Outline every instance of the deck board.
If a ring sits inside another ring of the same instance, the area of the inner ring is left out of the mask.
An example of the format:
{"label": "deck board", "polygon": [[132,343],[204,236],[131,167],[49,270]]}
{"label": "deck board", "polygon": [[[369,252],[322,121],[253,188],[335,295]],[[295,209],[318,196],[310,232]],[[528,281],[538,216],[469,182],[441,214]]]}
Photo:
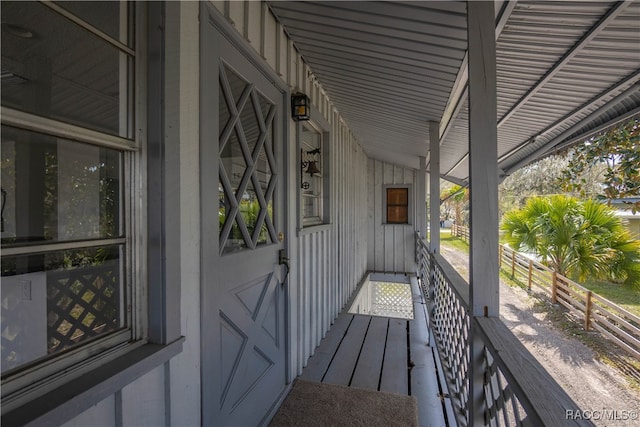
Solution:
{"label": "deck board", "polygon": [[386,342],[389,319],[382,317],[372,317],[357,365],[350,385],[355,387],[378,390],[380,376],[380,372],[385,352],[385,346],[380,344]]}
{"label": "deck board", "polygon": [[402,394],[408,394],[408,363],[407,358],[408,354],[407,347],[407,321],[400,319],[390,319],[389,324],[389,329],[383,366],[380,385],[380,391],[392,392]]}
{"label": "deck board", "polygon": [[349,386],[366,334],[372,316],[354,315],[353,319],[345,337],[342,341],[322,381],[326,383]]}
{"label": "deck board", "polygon": [[[447,402],[440,399],[438,372],[434,357],[434,348],[427,324],[427,311],[416,282],[412,280],[412,290],[414,305],[414,320],[341,313],[302,372],[301,378],[315,381],[390,392],[406,395],[410,393],[418,399],[419,426],[447,426],[447,421],[444,412]],[[409,370],[410,360],[413,366]]]}
{"label": "deck board", "polygon": [[321,381],[327,370],[332,359],[345,335],[348,328],[353,318],[352,314],[341,314],[336,320],[325,336],[316,350],[313,356],[309,358],[308,362],[302,373],[301,378],[316,381]]}

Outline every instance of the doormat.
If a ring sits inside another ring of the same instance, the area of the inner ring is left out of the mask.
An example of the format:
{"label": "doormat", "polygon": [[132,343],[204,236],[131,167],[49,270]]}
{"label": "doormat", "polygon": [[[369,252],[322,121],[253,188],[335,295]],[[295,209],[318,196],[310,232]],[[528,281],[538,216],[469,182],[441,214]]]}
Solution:
{"label": "doormat", "polygon": [[415,397],[390,393],[308,381],[296,379],[291,390],[271,422],[269,427],[318,426],[365,426],[369,427],[408,426],[418,426],[417,402]]}

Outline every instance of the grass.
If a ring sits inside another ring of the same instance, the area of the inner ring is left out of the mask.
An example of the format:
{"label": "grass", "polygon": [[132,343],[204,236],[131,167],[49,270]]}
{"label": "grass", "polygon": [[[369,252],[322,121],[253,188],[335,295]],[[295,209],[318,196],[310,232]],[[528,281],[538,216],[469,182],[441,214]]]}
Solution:
{"label": "grass", "polygon": [[469,244],[459,238],[452,235],[450,229],[441,229],[440,234],[440,240],[441,244],[445,245],[454,249],[462,251],[468,254],[469,252]]}
{"label": "grass", "polygon": [[590,280],[582,284],[584,287],[616,304],[634,314],[640,317],[640,290],[631,288],[620,284],[604,281]]}
{"label": "grass", "polygon": [[[562,331],[565,335],[576,339],[593,350],[601,361],[619,370],[627,379],[633,389],[640,390],[640,361],[628,355],[600,334],[593,331],[586,331],[583,327],[581,320],[575,319],[570,312],[560,305],[553,305],[547,298],[537,298],[534,304],[534,310],[546,313],[548,320],[558,329]],[[583,286],[635,314],[640,316],[640,291],[629,288],[622,285],[609,282],[591,280],[583,284]],[[469,245],[460,239],[451,235],[449,230],[441,230],[441,244],[468,253]],[[516,277],[512,277],[510,269],[500,268],[500,280],[512,287],[520,287],[527,290],[527,285]]]}

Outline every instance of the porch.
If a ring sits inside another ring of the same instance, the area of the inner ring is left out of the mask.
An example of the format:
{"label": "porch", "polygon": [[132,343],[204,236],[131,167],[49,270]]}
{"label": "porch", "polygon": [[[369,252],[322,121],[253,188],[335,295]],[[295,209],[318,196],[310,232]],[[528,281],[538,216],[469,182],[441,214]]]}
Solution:
{"label": "porch", "polygon": [[[308,361],[299,378],[317,382],[415,396],[418,404],[418,422],[420,426],[443,426],[476,425],[469,408],[471,396],[468,383],[472,373],[483,378],[482,389],[483,425],[516,425],[527,426],[550,425],[593,425],[590,420],[569,420],[566,415],[579,410],[575,403],[498,317],[477,317],[471,321],[469,306],[469,285],[442,256],[429,251],[427,242],[416,235],[418,276],[409,276],[413,305],[413,319],[406,319],[349,313],[352,303],[357,297],[361,284],[332,325]],[[481,360],[474,360],[472,366],[470,356],[472,347],[480,348]],[[470,338],[472,326],[475,336],[473,342]],[[394,276],[377,275],[392,280]]]}
{"label": "porch", "polygon": [[[11,157],[3,170],[3,261],[16,283],[12,307],[22,332],[33,324],[44,331],[48,317],[43,279],[37,294],[31,273],[50,274],[45,260],[112,247],[116,331],[90,339],[70,351],[48,354],[47,341],[23,332],[25,345],[41,347],[36,356],[2,351],[21,365],[2,371],[2,422],[8,425],[266,425],[295,376],[413,395],[418,399],[422,425],[567,425],[566,413],[578,408],[501,323],[497,311],[497,182],[523,165],[640,113],[640,58],[637,54],[640,2],[540,2],[536,1],[452,2],[300,2],[223,0],[202,2],[102,2],[98,5],[88,2],[3,2],[3,152]],[[471,188],[471,287],[440,257],[438,236],[425,243],[427,227],[438,228],[440,178]],[[412,284],[417,317],[409,321],[340,313],[360,278],[367,270],[416,274]],[[71,170],[89,174],[86,198],[78,202]],[[293,116],[293,95],[306,101],[310,113]],[[85,210],[94,226],[69,228]],[[60,263],[70,282],[85,266],[71,267]],[[22,321],[23,313],[40,315],[34,322]],[[113,160],[101,174],[103,157]],[[29,267],[17,269],[13,257]]]}
{"label": "porch", "polygon": [[437,348],[429,333],[427,320],[426,303],[415,276],[410,278],[413,303],[413,319],[406,319],[348,313],[348,307],[341,312],[302,371],[300,378],[307,380],[372,390],[415,396],[418,402],[418,412],[420,425],[442,426],[455,425],[453,410],[447,391],[446,383]]}

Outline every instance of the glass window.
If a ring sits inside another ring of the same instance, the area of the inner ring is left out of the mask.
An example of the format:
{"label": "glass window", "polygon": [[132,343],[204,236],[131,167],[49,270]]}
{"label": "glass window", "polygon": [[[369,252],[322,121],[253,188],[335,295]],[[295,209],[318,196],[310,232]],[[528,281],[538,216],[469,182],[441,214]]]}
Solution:
{"label": "glass window", "polygon": [[[131,142],[129,127],[133,119],[130,85],[133,78],[133,58],[113,44],[40,3],[2,1],[2,105],[17,121],[2,116],[0,157],[1,167],[1,344],[2,399],[21,399],[33,392],[37,396],[39,388],[32,385],[79,362],[90,361],[91,356],[131,339],[139,332],[129,317],[132,273],[128,255],[131,251],[125,232],[125,202],[134,184],[124,164],[134,165],[135,154],[114,144],[112,135],[119,135]],[[121,9],[124,3],[101,2],[93,11],[87,6],[66,5],[109,34],[118,30],[120,22],[130,22],[131,15]],[[83,132],[73,133],[77,126],[94,131],[89,142]],[[61,134],[73,135],[62,139]]]}
{"label": "glass window", "polygon": [[[274,173],[276,167],[273,143],[273,115],[274,103],[265,98],[256,88],[232,70],[225,66],[220,76],[220,107],[219,111],[220,135],[220,167],[218,184],[220,245],[222,253],[234,252],[245,249],[253,249],[258,246],[271,243],[276,241],[274,223],[275,178]],[[240,105],[237,118],[231,114],[230,105]],[[241,102],[242,94],[249,95],[243,105]]]}
{"label": "glass window", "polygon": [[386,188],[386,199],[387,203],[386,207],[387,211],[387,223],[396,224],[409,224],[409,205],[408,188]]}
{"label": "glass window", "polygon": [[[102,240],[121,236],[122,174],[122,153],[116,150],[84,144],[2,125],[1,161],[2,183],[2,373],[71,347],[87,340],[124,327],[122,268],[124,245],[77,248],[64,251],[56,251],[47,247],[58,242]],[[14,256],[3,255],[19,248],[28,254]]]}
{"label": "glass window", "polygon": [[129,37],[126,19],[122,19],[122,9],[127,6],[127,2],[116,1],[112,0],[108,1],[95,1],[58,1],[56,3],[72,13],[105,33],[115,39],[125,44],[132,46],[133,37]]}
{"label": "glass window", "polygon": [[[133,58],[109,43],[77,25],[38,2],[20,2],[2,1],[1,47],[2,55],[2,82],[1,99],[3,105],[31,113],[123,137],[131,137],[128,109],[130,99],[128,79]],[[118,12],[105,15],[102,20],[106,26],[119,27]],[[112,9],[119,10],[119,3],[114,1]],[[108,24],[104,21],[109,19],[115,21]]]}
{"label": "glass window", "polygon": [[125,327],[124,306],[125,302],[122,286],[122,245],[116,245],[47,252],[39,254],[2,257],[2,358],[1,367],[3,376],[10,370],[27,366],[31,363]]}
{"label": "glass window", "polygon": [[301,169],[301,197],[303,226],[322,224],[324,220],[323,206],[325,174],[322,172],[327,169],[322,160],[327,157],[322,155],[325,147],[323,145],[323,134],[310,123],[306,122],[301,125],[300,141]]}
{"label": "glass window", "polygon": [[94,146],[2,125],[1,157],[2,164],[2,245],[30,242],[56,242],[117,237],[121,235],[122,176],[122,153],[116,150]]}

